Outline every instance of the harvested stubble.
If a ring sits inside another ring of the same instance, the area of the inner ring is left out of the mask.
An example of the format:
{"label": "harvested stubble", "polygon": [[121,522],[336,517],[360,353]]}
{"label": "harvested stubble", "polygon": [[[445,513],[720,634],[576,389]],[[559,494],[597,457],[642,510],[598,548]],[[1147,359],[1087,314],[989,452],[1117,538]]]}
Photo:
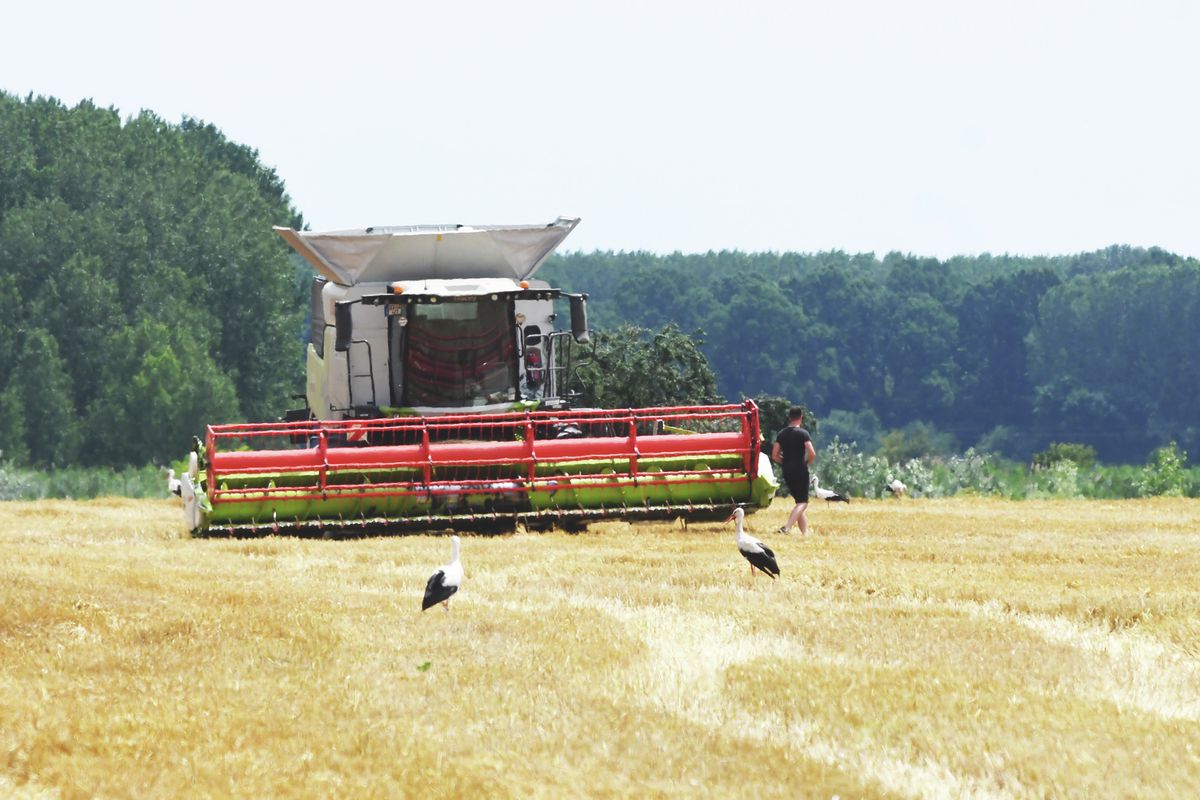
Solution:
{"label": "harvested stubble", "polygon": [[784,573],[779,581],[750,580],[728,526],[605,523],[581,535],[553,533],[462,540],[467,579],[448,610],[418,611],[425,579],[450,553],[445,537],[426,536],[330,541],[285,538],[188,540],[179,536],[179,511],[170,501],[0,503],[0,794],[82,796],[348,796],[1071,797],[1200,797],[1200,501],[1016,502],[956,499],[859,502],[811,508],[814,537],[774,535],[791,504],[785,500],[747,520],[748,531],[774,546]]}

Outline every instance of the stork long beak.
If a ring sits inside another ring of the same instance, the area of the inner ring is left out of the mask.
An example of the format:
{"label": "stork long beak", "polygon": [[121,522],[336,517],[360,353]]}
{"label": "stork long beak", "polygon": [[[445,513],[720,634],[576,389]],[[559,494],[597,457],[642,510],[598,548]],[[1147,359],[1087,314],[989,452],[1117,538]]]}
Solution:
{"label": "stork long beak", "polygon": [[725,521],[727,522],[732,521],[735,519],[736,515],[736,511],[730,514]]}

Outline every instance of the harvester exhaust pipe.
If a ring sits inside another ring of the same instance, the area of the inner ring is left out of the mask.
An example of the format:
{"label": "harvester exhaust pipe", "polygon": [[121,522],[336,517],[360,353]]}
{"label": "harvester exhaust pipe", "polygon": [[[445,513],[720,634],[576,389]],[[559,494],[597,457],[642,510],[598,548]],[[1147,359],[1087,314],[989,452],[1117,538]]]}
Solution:
{"label": "harvester exhaust pipe", "polygon": [[571,327],[574,340],[578,343],[585,344],[590,341],[588,328],[586,303],[588,294],[568,294],[570,305]]}
{"label": "harvester exhaust pipe", "polygon": [[346,352],[350,349],[353,335],[352,324],[351,306],[355,301],[338,301],[335,306],[335,322],[336,330],[335,351],[340,352]]}

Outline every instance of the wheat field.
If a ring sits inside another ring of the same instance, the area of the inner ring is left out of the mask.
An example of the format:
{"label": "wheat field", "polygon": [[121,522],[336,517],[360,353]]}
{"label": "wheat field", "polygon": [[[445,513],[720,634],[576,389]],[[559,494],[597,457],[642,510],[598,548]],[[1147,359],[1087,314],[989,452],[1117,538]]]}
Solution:
{"label": "wheat field", "polygon": [[776,549],[781,579],[751,578],[727,524],[600,524],[581,534],[551,533],[462,538],[465,585],[448,607],[419,612],[425,580],[450,554],[446,535],[350,539],[187,539],[172,501],[97,500],[0,503],[0,797],[820,797],[861,798],[1197,797],[1200,787],[1200,500],[1024,501],[957,499],[859,502],[811,507],[811,536],[773,534],[791,505],[784,499],[747,519],[747,529]]}

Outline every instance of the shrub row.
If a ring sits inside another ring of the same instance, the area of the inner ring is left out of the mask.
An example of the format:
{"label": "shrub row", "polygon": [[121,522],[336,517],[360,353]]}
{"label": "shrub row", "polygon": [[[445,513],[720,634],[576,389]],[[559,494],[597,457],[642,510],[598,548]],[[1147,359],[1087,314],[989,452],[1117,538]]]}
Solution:
{"label": "shrub row", "polygon": [[1157,496],[1200,496],[1200,467],[1186,468],[1186,455],[1174,445],[1157,450],[1146,465],[1102,465],[1090,461],[1082,465],[1068,458],[1027,465],[968,449],[964,454],[949,456],[924,456],[894,463],[879,455],[869,455],[835,437],[831,443],[821,449],[814,470],[820,477],[821,485],[853,497],[876,498],[887,495],[886,487],[894,478],[904,482],[909,495],[916,497],[944,497],[964,493],[999,496],[1011,499],[1071,498],[1117,499]]}
{"label": "shrub row", "polygon": [[[1062,498],[1118,499],[1157,496],[1200,496],[1200,467],[1186,467],[1186,455],[1173,446],[1157,450],[1146,465],[1123,465],[1079,464],[1067,458],[1028,466],[969,449],[961,455],[912,458],[896,464],[879,455],[869,455],[836,437],[820,451],[814,472],[820,475],[821,485],[852,497],[877,498],[888,495],[884,487],[895,478],[904,482],[911,497],[943,497],[961,494],[991,495],[1013,499]],[[47,498],[84,499],[105,496],[141,498],[167,497],[165,469],[152,465],[122,470],[82,467],[43,471],[15,467],[10,463],[0,462],[0,500],[33,500]]]}

